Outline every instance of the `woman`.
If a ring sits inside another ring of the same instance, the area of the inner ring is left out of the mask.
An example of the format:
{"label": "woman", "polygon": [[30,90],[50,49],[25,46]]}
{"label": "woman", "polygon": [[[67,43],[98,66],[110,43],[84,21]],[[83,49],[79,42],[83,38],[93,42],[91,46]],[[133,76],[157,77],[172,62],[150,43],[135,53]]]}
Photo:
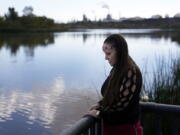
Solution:
{"label": "woman", "polygon": [[139,102],[140,94],[142,83],[142,78],[140,70],[133,60],[128,54],[128,48],[127,44],[125,40],[122,36],[117,34],[113,34],[108,37],[104,42],[103,47],[102,47],[105,54],[105,59],[109,61],[109,64],[113,67],[109,75],[102,86],[101,91],[103,98],[96,104],[91,106],[88,111],[88,115],[98,118],[103,118],[104,135],[142,135],[143,133],[142,128],[140,123],[139,110]]}

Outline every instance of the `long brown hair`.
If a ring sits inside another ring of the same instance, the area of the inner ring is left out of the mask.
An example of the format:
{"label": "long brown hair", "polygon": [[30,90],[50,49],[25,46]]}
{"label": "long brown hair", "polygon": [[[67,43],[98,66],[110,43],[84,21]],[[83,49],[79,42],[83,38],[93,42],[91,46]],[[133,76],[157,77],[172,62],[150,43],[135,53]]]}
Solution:
{"label": "long brown hair", "polygon": [[116,96],[120,88],[120,82],[121,82],[123,77],[129,68],[130,68],[135,64],[131,58],[128,53],[128,46],[126,41],[121,35],[117,34],[112,34],[114,35],[111,35],[105,39],[104,43],[111,45],[111,47],[115,49],[116,51],[116,55],[117,61],[115,65],[113,65],[113,67],[108,78],[108,84],[104,91],[105,91],[104,96],[102,102],[102,104],[104,107],[111,106],[114,101],[115,101],[117,96]]}

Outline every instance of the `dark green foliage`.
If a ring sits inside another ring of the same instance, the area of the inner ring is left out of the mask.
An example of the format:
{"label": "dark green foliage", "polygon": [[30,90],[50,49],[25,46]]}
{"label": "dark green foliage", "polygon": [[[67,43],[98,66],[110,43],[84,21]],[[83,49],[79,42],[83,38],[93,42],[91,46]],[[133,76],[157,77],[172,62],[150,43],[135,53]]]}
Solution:
{"label": "dark green foliage", "polygon": [[[9,8],[9,10],[7,14],[6,14],[4,18],[2,17],[0,17],[0,32],[37,32],[42,31],[40,32],[47,31],[62,31],[66,29],[66,27],[64,25],[60,24],[55,24],[54,20],[46,17],[44,16],[37,16],[33,14],[30,11],[30,13],[23,16],[19,17],[17,12],[16,12],[14,8]],[[29,8],[28,6],[27,8]],[[33,9],[32,10],[33,12]]]}
{"label": "dark green foliage", "polygon": [[6,21],[14,21],[18,19],[18,14],[15,10],[15,8],[11,7],[13,8],[9,7],[8,12],[5,16]]}
{"label": "dark green foliage", "polygon": [[23,27],[24,26],[26,28],[49,28],[53,26],[54,26],[54,20],[46,18],[47,17],[42,17],[28,16],[24,16],[19,19],[21,20],[19,20]]}

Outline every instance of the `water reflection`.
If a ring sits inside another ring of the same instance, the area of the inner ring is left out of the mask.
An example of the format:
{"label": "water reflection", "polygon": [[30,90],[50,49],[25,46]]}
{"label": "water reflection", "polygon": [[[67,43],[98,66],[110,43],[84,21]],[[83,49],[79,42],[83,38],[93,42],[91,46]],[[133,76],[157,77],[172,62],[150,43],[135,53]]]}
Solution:
{"label": "water reflection", "polygon": [[11,55],[15,56],[19,50],[21,46],[25,48],[25,54],[30,57],[33,57],[34,55],[34,51],[36,47],[41,46],[45,47],[49,45],[54,43],[54,34],[52,33],[20,33],[18,34],[0,34],[0,50],[4,47],[8,50],[10,50]]}
{"label": "water reflection", "polygon": [[177,42],[180,46],[180,32],[174,32],[176,33],[172,34],[172,39],[171,37],[172,41],[173,41]]}
{"label": "water reflection", "polygon": [[[142,29],[130,30],[126,29],[122,30],[121,29],[97,30],[90,30],[86,29],[88,30],[81,30],[74,32],[69,32],[61,34],[56,34],[59,36],[66,34],[67,34],[72,37],[70,38],[77,39],[82,38],[83,43],[85,44],[91,38],[98,39],[107,37],[108,35],[116,33],[124,35],[125,37],[134,38],[148,38],[160,40],[163,39],[171,39],[169,40],[176,42],[179,46],[180,44],[180,32],[174,31],[168,31],[156,29]],[[0,34],[0,51],[3,47],[10,51],[11,55],[15,56],[21,47],[23,47],[26,55],[28,57],[33,57],[34,55],[34,51],[36,47],[41,46],[45,47],[49,45],[54,43],[55,35],[54,33],[26,33],[20,34]]]}
{"label": "water reflection", "polygon": [[101,30],[88,30],[88,29],[84,31],[72,32],[67,33],[72,36],[71,37],[75,39],[82,38],[83,43],[85,44],[88,40],[88,39],[92,38],[97,39],[101,38],[105,38],[111,34],[121,34],[126,37],[133,38],[149,38],[153,40],[155,39],[158,40],[164,39],[166,40],[170,39],[171,41],[175,41],[179,46],[180,44],[180,32],[176,31],[169,30],[151,29],[139,29],[131,30],[127,29],[121,30],[122,29],[116,30],[118,29]]}
{"label": "water reflection", "polygon": [[26,92],[19,90],[13,90],[8,93],[2,93],[0,96],[0,121],[3,122],[8,121],[6,120],[11,120],[13,119],[11,116],[13,113],[18,111],[18,113],[22,113],[21,114],[26,116],[28,119],[27,123],[32,124],[38,119],[39,120],[43,122],[43,124],[48,126],[53,121],[55,112],[57,108],[52,104],[56,101],[63,92],[64,90],[64,83],[62,79],[60,78],[53,82],[52,87],[44,90],[40,89],[33,90],[30,92]]}
{"label": "water reflection", "polygon": [[[1,133],[0,134],[4,133],[7,135],[12,135],[13,132],[15,132],[19,135],[23,135],[27,133],[33,135],[49,135],[53,134],[54,135],[59,133],[63,129],[67,127],[77,120],[82,116],[89,106],[91,104],[96,101],[97,101],[97,97],[96,93],[92,93],[92,90],[83,90],[85,91],[74,89],[72,92],[72,88],[69,92],[66,88],[65,92],[65,86],[63,78],[59,77],[52,82],[51,87],[44,89],[37,88],[29,92],[25,92],[21,90],[13,90],[9,92],[2,92],[0,95],[0,129]],[[6,127],[7,127],[12,130],[7,130]]]}
{"label": "water reflection", "polygon": [[[49,134],[53,134],[48,130],[53,122],[56,116],[56,112],[58,108],[54,104],[59,102],[59,100],[61,104],[64,100],[61,101],[60,97],[64,90],[64,83],[62,79],[58,79],[53,82],[54,83],[51,88],[44,90],[37,89],[34,91],[27,93],[24,92],[19,90],[14,90],[9,93],[3,94],[1,94],[0,99],[0,121],[1,133],[6,133],[6,135],[10,135],[13,131],[19,134],[17,135],[23,135],[27,133],[34,135]],[[12,130],[6,130],[6,125],[7,127]],[[16,128],[15,129],[12,127],[16,126]],[[63,125],[59,125],[60,128]]]}

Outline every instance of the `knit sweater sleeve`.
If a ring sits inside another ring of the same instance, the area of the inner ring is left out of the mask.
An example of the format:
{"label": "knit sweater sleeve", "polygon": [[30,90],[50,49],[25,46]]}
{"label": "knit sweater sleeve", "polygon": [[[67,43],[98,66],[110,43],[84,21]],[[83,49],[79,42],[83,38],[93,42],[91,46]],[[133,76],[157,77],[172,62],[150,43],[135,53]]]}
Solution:
{"label": "knit sweater sleeve", "polygon": [[105,108],[102,108],[100,111],[100,117],[104,118],[104,117],[108,118],[106,117],[116,118],[121,114],[127,113],[124,110],[126,109],[132,99],[135,94],[137,87],[136,83],[137,81],[136,71],[133,67],[133,69],[129,69],[127,73],[124,77],[120,83],[121,83],[118,94],[117,95],[116,100],[112,105]]}

